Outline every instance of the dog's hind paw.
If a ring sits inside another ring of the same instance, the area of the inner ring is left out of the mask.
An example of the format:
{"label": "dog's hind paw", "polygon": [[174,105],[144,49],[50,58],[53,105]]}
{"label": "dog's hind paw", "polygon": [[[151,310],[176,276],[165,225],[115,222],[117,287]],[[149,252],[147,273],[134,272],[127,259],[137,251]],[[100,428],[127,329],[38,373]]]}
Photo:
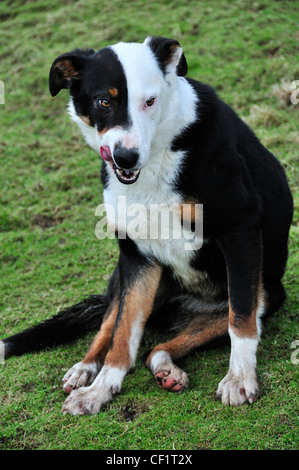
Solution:
{"label": "dog's hind paw", "polygon": [[155,374],[155,379],[158,387],[166,390],[172,392],[181,392],[185,390],[188,386],[189,381],[186,373],[177,367],[173,364],[170,368],[165,366]]}
{"label": "dog's hind paw", "polygon": [[151,361],[150,369],[152,370],[156,382],[159,388],[164,389],[171,392],[181,392],[185,390],[188,386],[189,381],[186,373],[175,365],[172,361],[169,355],[163,351],[158,351],[153,357]]}
{"label": "dog's hind paw", "polygon": [[72,367],[65,375],[62,380],[63,382],[63,388],[67,393],[71,393],[75,389],[82,387],[88,386],[92,384],[99,372],[101,367],[99,363],[91,363],[87,364],[82,362],[79,362]]}

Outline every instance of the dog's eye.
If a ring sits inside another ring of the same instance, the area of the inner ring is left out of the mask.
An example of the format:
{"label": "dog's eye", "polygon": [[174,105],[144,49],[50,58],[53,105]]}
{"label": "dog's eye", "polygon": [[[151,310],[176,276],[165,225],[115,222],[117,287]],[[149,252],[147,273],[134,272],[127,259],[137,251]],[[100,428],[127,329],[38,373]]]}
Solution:
{"label": "dog's eye", "polygon": [[151,107],[154,103],[155,101],[155,97],[152,97],[148,99],[145,103],[147,107]]}
{"label": "dog's eye", "polygon": [[104,109],[106,109],[110,108],[111,104],[109,100],[103,99],[99,99],[98,102],[99,106]]}

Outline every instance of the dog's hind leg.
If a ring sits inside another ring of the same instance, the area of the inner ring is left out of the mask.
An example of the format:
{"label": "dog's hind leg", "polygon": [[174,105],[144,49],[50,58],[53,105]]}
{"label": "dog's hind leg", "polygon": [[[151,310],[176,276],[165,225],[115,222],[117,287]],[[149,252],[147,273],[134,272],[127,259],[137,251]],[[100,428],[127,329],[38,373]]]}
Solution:
{"label": "dog's hind leg", "polygon": [[173,339],[165,343],[160,344],[154,348],[146,360],[146,364],[154,375],[156,382],[159,387],[172,392],[177,392],[185,390],[188,385],[188,378],[187,374],[176,366],[173,361],[186,355],[193,350],[217,338],[228,335],[228,311],[226,315],[215,315],[211,317],[199,316],[192,321],[189,326],[180,333]]}

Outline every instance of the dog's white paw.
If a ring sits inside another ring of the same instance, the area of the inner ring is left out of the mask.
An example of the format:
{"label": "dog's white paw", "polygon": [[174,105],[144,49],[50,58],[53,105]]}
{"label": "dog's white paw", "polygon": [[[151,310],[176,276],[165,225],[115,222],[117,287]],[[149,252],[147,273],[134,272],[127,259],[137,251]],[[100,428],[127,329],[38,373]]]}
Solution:
{"label": "dog's white paw", "polygon": [[104,404],[112,400],[113,395],[111,389],[108,390],[104,388],[94,388],[92,386],[88,387],[83,387],[72,391],[69,397],[66,399],[62,408],[62,412],[66,414],[68,413],[72,415],[82,415],[86,414],[90,415],[97,414],[100,410]]}
{"label": "dog's white paw", "polygon": [[224,378],[219,384],[218,389],[216,394],[216,398],[221,399],[222,403],[226,405],[237,406],[241,405],[247,401],[252,404],[258,398],[259,392],[258,384],[256,374],[252,374],[246,377],[239,377],[229,370],[227,374]]}
{"label": "dog's white paw", "polygon": [[62,380],[63,382],[63,387],[66,393],[71,393],[75,389],[88,386],[92,384],[99,372],[101,368],[100,363],[94,363],[86,364],[82,362],[79,362],[72,367],[65,375]]}
{"label": "dog's white paw", "polygon": [[68,413],[72,415],[97,414],[106,403],[110,402],[115,394],[121,392],[121,385],[125,375],[126,371],[114,367],[104,366],[90,387],[83,387],[72,391],[69,397],[65,401],[61,411],[65,414]]}

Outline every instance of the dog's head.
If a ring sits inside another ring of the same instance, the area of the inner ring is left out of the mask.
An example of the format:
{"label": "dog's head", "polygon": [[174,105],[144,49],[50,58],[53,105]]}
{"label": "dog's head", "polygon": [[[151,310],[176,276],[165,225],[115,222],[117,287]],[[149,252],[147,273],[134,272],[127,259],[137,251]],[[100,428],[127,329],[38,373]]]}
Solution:
{"label": "dog's head", "polygon": [[69,108],[72,119],[79,125],[88,144],[98,152],[121,183],[131,184],[138,180],[140,171],[146,164],[153,148],[158,145],[158,133],[162,123],[167,121],[173,99],[179,99],[171,90],[178,76],[184,76],[187,72],[187,63],[178,41],[157,37],[149,37],[143,44],[133,43],[119,43],[113,46],[104,48],[95,53],[92,49],[84,50],[77,49],[59,56],[54,62],[50,70],[49,85],[52,96],[56,96],[61,89],[69,89],[71,97]]}

